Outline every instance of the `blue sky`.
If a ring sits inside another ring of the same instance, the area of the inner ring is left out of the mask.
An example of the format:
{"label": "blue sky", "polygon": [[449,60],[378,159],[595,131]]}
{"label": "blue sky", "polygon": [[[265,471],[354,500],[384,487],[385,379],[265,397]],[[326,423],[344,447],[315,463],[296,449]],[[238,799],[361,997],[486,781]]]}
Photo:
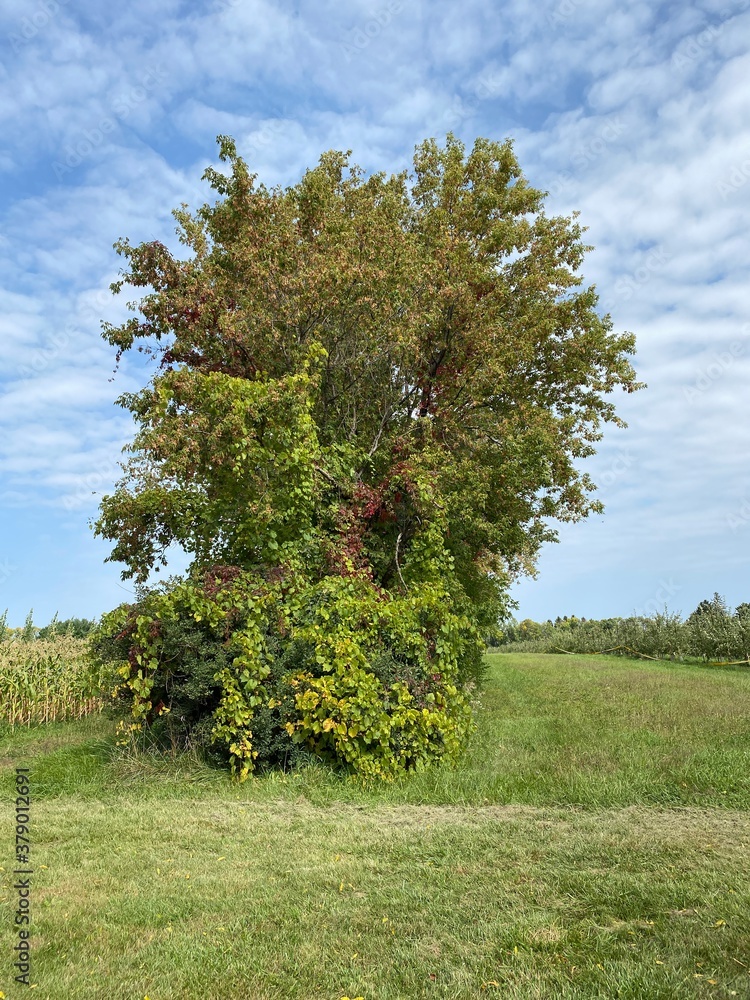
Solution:
{"label": "blue sky", "polygon": [[38,625],[53,615],[96,617],[130,596],[116,565],[103,562],[110,548],[87,527],[101,497],[115,482],[120,449],[133,432],[128,415],[112,404],[120,393],[141,387],[149,371],[127,360],[113,381],[114,354],[99,336],[99,323],[124,314],[107,289],[120,264],[111,244],[120,236],[176,244],[171,210],[184,201],[194,208],[210,195],[199,176],[216,158],[216,134],[231,134],[254,171],[269,185],[294,183],[325,149],[349,149],[366,171],[409,168],[416,143],[451,130],[470,145],[475,137],[512,138],[529,182],[548,191],[549,213],[579,212],[593,250],[583,270],[616,327],[638,335],[637,371],[650,388],[619,400],[628,430],[610,429],[586,468],[599,485],[606,513],[560,530],[560,543],[543,550],[538,577],[515,586],[520,617],[607,616],[668,607],[686,613],[717,590],[733,605],[750,599],[750,391],[750,0],[671,4],[578,0],[523,2],[380,0],[339,4],[306,0],[214,0],[210,4],[136,0],[113,10],[91,0],[3,0],[0,11],[0,119],[0,606],[17,626],[32,606]]}

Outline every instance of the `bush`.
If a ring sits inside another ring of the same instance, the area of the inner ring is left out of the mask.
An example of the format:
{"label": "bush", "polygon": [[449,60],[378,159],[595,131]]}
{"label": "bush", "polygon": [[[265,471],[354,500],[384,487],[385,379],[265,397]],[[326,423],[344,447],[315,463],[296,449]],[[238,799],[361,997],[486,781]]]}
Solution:
{"label": "bush", "polygon": [[123,605],[105,617],[92,643],[99,661],[117,667],[120,697],[128,700],[134,720],[130,729],[150,728],[156,740],[198,747],[210,757],[227,762],[241,779],[257,767],[294,765],[301,753],[311,753],[364,777],[389,778],[442,757],[453,761],[464,747],[472,727],[467,691],[477,678],[482,646],[468,619],[454,612],[439,586],[425,584],[418,594],[394,597],[363,578],[329,577],[295,591],[233,567],[216,567],[201,578],[192,578],[145,593],[135,605]]}

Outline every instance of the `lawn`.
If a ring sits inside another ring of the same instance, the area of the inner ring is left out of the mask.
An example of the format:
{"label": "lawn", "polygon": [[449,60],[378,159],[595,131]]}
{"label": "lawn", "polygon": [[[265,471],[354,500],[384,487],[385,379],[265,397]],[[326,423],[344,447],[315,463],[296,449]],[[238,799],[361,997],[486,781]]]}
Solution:
{"label": "lawn", "polygon": [[750,996],[750,674],[736,671],[598,657],[508,654],[488,657],[489,675],[477,710],[478,732],[458,769],[433,769],[387,786],[367,789],[316,764],[290,775],[270,774],[239,785],[189,759],[161,760],[114,750],[113,721],[98,717],[28,729],[0,729],[0,866],[0,990],[10,999],[27,993],[13,982],[12,778],[16,764],[31,768],[33,877],[32,978],[36,998],[103,1000],[211,1000],[461,998],[674,998]]}

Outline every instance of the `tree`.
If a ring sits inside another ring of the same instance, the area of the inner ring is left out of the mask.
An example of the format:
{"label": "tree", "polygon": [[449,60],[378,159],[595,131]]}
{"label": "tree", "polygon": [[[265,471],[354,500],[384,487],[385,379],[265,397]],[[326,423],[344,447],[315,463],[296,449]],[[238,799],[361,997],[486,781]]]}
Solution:
{"label": "tree", "polygon": [[736,640],[735,631],[726,600],[716,591],[712,598],[701,601],[697,607],[688,617],[686,623],[689,627],[691,644],[694,651],[706,660],[719,657],[729,659],[734,655],[733,650]]}
{"label": "tree", "polygon": [[[478,642],[508,610],[507,583],[520,572],[531,572],[541,544],[557,538],[549,520],[574,521],[602,508],[576,461],[593,453],[604,422],[624,426],[608,396],[618,386],[630,393],[640,387],[627,356],[635,351],[632,334],[613,334],[611,319],[597,313],[597,293],[577,273],[586,250],[576,218],[549,217],[543,211],[543,194],[525,181],[510,144],[477,139],[470,153],[450,134],[444,147],[429,139],[416,148],[413,174],[367,176],[341,152],[330,152],[293,187],[268,189],[251,174],[228,137],[220,137],[220,158],[231,170],[203,174],[220,198],[192,215],[184,205],[175,214],[188,255],[180,261],[160,242],[115,244],[129,266],[113,288],[151,289],[134,307],[138,315],[103,332],[120,356],[137,346],[154,357],[158,368],[147,388],[120,398],[139,426],[116,493],[104,498],[95,531],[116,543],[110,558],[126,563],[123,575],[143,584],[175,542],[192,555],[191,582],[204,596],[219,580],[284,610],[270,651],[269,611],[254,624],[255,662],[276,663],[293,636],[314,642],[321,678],[308,668],[304,684],[320,698],[326,669],[344,688],[356,661],[369,678],[381,654],[396,664],[380,678],[375,700],[393,718],[393,699],[441,694],[447,713],[462,701],[461,689],[478,668]],[[320,652],[339,627],[347,593],[361,602],[358,627],[389,607],[390,628],[366,641],[358,656]],[[307,601],[312,592],[332,602],[338,624],[316,619]],[[284,724],[317,751],[322,743],[296,717]],[[143,634],[136,655],[160,663]],[[232,744],[249,757],[250,737]],[[269,694],[258,678],[260,702]]]}
{"label": "tree", "polygon": [[97,623],[93,620],[80,618],[71,618],[59,621],[56,612],[51,622],[38,630],[38,638],[42,639],[53,638],[59,635],[68,635],[78,638],[86,638],[95,628]]}
{"label": "tree", "polygon": [[718,592],[714,592],[713,598],[702,600],[696,608],[688,617],[687,621],[691,623],[699,620],[703,618],[712,618],[723,619],[728,617],[729,611],[726,601]]}

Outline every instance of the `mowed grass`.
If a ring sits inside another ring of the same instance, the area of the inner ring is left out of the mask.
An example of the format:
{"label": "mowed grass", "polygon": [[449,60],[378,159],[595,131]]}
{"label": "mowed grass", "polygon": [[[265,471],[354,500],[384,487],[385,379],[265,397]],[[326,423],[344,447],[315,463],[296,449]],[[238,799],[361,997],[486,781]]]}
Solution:
{"label": "mowed grass", "polygon": [[167,760],[115,750],[112,721],[99,718],[0,733],[0,829],[4,829],[0,897],[0,988],[9,998],[26,994],[12,982],[11,779],[16,762],[31,767],[34,792],[33,981],[37,998],[186,1000],[202,996],[219,1000],[455,998],[750,998],[750,675],[741,672],[603,658],[517,654],[491,656],[471,749],[457,769],[437,768],[384,787],[364,788],[315,764],[290,775],[270,774],[238,786],[187,757]]}

